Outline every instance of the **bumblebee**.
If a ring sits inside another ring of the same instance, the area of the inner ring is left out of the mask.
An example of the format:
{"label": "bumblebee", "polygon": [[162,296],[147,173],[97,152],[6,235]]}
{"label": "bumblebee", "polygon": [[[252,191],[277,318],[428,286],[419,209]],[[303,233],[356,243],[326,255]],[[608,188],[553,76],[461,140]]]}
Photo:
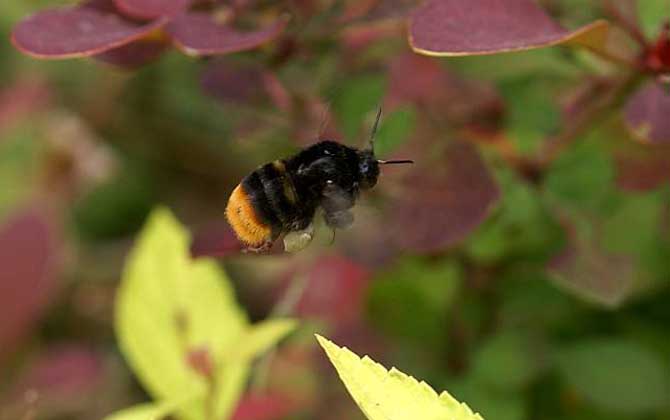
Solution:
{"label": "bumblebee", "polygon": [[374,187],[377,182],[381,165],[411,163],[411,160],[377,160],[374,151],[374,140],[381,115],[379,108],[371,134],[369,147],[362,149],[352,148],[334,141],[326,140],[313,144],[293,156],[264,164],[243,179],[232,192],[226,208],[226,217],[238,238],[253,252],[267,251],[276,239],[283,234],[286,252],[298,251],[308,245],[314,235],[313,221],[318,210],[322,210],[325,224],[335,230],[349,227],[354,219],[351,211],[361,191]]}

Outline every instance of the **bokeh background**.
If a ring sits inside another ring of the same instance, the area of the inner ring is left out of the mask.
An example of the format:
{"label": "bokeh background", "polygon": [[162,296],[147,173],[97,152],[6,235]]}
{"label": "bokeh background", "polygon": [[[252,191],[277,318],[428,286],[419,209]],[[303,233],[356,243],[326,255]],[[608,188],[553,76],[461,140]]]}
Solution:
{"label": "bokeh background", "polygon": [[[59,0],[2,0],[0,14],[0,419],[99,419],[116,410],[149,399],[124,363],[113,333],[113,303],[124,259],[149,210],[166,204],[193,233],[193,255],[216,256],[234,282],[239,300],[255,321],[277,310],[300,318],[302,325],[271,357],[260,361],[234,419],[363,419],[310,334],[317,331],[354,350],[447,390],[491,420],[558,419],[657,420],[670,418],[670,155],[663,142],[627,128],[624,94],[601,103],[596,101],[631,70],[582,50],[557,47],[484,57],[432,58],[413,53],[407,42],[407,17],[417,3],[410,0],[224,1],[203,6],[264,22],[286,13],[292,17],[283,34],[251,51],[195,59],[172,49],[142,66],[127,57],[55,61],[36,60],[17,51],[8,40],[15,23],[43,8],[68,4]],[[383,104],[384,118],[379,135],[379,157],[413,158],[416,166],[384,168],[379,185],[358,202],[354,227],[335,236],[321,228],[313,244],[300,254],[244,255],[222,216],[229,193],[244,175],[263,162],[291,154],[322,137],[357,146],[365,145],[378,104]],[[655,41],[670,10],[666,1],[615,2],[626,6],[614,13],[599,1],[545,0],[538,2],[554,18],[570,29],[602,17],[629,23],[639,14],[641,31]],[[547,142],[561,144],[547,159],[534,160]],[[661,79],[670,59],[655,73],[639,70],[648,80]],[[646,111],[668,116],[660,105]]]}

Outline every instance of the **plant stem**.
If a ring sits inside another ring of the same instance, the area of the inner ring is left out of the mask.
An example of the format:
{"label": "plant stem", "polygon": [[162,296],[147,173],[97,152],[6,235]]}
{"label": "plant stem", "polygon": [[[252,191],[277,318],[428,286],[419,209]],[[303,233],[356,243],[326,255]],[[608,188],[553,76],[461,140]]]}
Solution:
{"label": "plant stem", "polygon": [[[309,283],[309,278],[306,274],[302,273],[293,278],[288,288],[282,297],[275,305],[270,314],[270,318],[286,316],[290,315],[294,310],[304,293]],[[266,387],[271,363],[276,354],[276,347],[267,352],[260,361],[251,382],[251,388],[253,392],[259,392]]]}
{"label": "plant stem", "polygon": [[614,83],[612,87],[593,99],[575,119],[565,126],[564,130],[554,136],[547,139],[540,151],[534,165],[538,170],[546,169],[560,154],[564,150],[581,136],[622,104],[629,94],[638,84],[642,78],[641,74],[637,72],[630,72]]}

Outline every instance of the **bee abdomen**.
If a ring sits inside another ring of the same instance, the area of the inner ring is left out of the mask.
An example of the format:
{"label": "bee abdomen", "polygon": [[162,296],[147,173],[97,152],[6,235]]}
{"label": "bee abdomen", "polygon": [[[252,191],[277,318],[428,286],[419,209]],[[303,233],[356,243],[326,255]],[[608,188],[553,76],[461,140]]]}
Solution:
{"label": "bee abdomen", "polygon": [[257,206],[255,206],[252,196],[243,184],[239,184],[232,193],[229,199],[226,209],[226,216],[235,233],[241,241],[249,245],[258,246],[273,239],[272,226],[260,215]]}

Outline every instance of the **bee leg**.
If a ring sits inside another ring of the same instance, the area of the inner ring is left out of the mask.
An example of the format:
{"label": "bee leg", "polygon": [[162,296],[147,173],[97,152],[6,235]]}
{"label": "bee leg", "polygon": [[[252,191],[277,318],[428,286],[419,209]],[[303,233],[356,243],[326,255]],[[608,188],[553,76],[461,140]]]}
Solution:
{"label": "bee leg", "polygon": [[334,229],[338,228],[341,229],[345,229],[349,227],[353,224],[354,218],[353,213],[348,210],[340,210],[336,211],[324,211],[324,220],[328,226]]}
{"label": "bee leg", "polygon": [[312,241],[314,234],[314,225],[311,223],[304,229],[290,232],[285,235],[283,239],[285,251],[288,252],[297,252],[305,248]]}
{"label": "bee leg", "polygon": [[243,253],[247,253],[251,252],[256,253],[263,253],[267,252],[271,249],[273,242],[274,241],[265,241],[265,242],[257,246],[251,246],[247,248],[242,251]]}

